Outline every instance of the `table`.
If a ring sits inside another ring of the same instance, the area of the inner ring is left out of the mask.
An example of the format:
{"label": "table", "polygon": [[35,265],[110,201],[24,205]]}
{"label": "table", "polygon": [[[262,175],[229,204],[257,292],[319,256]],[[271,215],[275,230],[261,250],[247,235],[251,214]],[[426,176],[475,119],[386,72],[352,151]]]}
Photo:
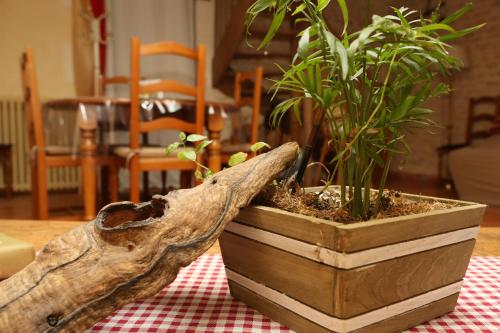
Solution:
{"label": "table", "polygon": [[[161,332],[165,333],[184,332],[238,332],[251,333],[272,332],[279,333],[292,332],[286,327],[270,319],[230,296],[222,260],[220,254],[202,255],[191,265],[181,270],[175,281],[152,298],[137,301],[127,305],[97,323],[88,333],[107,332]],[[498,280],[500,273],[500,257],[472,257],[455,311],[410,329],[405,333],[416,332],[469,332],[496,333],[500,323],[500,284]]]}
{"label": "table", "polygon": [[[276,323],[233,299],[229,296],[224,272],[219,254],[220,250],[216,243],[209,251],[209,256],[205,255],[189,268],[183,270],[176,281],[153,298],[136,302],[124,307],[94,326],[89,332],[125,332],[129,331],[166,332],[184,332],[191,328],[197,332],[214,332],[216,325],[219,332],[226,327],[225,332],[289,332],[287,328]],[[495,332],[491,322],[500,316],[500,312],[480,311],[481,304],[487,304],[491,307],[500,304],[500,284],[498,280],[500,275],[500,259],[474,257],[471,262],[472,271],[468,271],[465,284],[459,305],[454,313],[412,329],[408,332]],[[39,252],[47,241],[86,222],[76,221],[0,220],[0,232],[33,244]],[[473,254],[475,256],[500,256],[500,227],[481,227]],[[483,284],[486,280],[483,273],[487,273],[490,279],[489,288]],[[488,265],[488,271],[480,269],[482,265]],[[193,299],[198,302],[192,304]]]}
{"label": "table", "polygon": [[[86,106],[99,106],[107,108],[111,111],[114,107],[130,110],[130,99],[126,98],[86,96],[68,98],[49,100],[44,103],[44,108],[49,109],[61,108],[66,109],[80,109],[80,122],[79,120],[80,142],[79,151],[81,160],[82,180],[83,186],[84,216],[85,220],[92,220],[96,215],[97,179],[95,171],[97,164],[98,149],[97,138],[97,130],[100,123],[95,114],[88,112],[84,112]],[[221,151],[220,134],[223,128],[223,114],[224,110],[233,110],[235,106],[231,99],[221,101],[206,101],[206,105],[208,110],[207,123],[207,127],[209,139],[213,141],[207,148],[207,166],[215,172],[220,171],[221,167]],[[171,99],[163,99],[169,101],[173,101],[184,107],[195,106],[195,100]]]}

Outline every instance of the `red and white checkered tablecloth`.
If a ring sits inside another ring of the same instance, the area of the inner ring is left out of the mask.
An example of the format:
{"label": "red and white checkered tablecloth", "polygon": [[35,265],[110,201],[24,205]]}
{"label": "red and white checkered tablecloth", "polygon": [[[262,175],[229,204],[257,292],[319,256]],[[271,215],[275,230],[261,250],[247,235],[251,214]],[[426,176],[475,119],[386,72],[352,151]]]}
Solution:
{"label": "red and white checkered tablecloth", "polygon": [[[195,262],[181,271],[176,280],[153,298],[135,302],[122,308],[95,325],[89,332],[238,332],[242,333],[273,332],[292,332],[285,327],[273,321],[230,296],[221,255],[204,255]],[[454,312],[411,329],[405,332],[425,332],[500,333],[500,257],[473,257],[469,266],[461,292],[458,304]]]}

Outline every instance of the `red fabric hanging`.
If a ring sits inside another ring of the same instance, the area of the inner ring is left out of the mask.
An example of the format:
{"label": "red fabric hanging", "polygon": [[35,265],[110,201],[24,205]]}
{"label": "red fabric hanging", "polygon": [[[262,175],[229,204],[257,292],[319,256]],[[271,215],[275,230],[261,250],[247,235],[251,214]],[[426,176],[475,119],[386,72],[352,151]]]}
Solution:
{"label": "red fabric hanging", "polygon": [[[97,18],[105,12],[105,5],[104,0],[90,0],[91,7],[93,15]],[[99,44],[100,71],[103,76],[105,76],[106,70],[106,44]],[[106,41],[107,36],[106,35],[106,19],[102,19],[100,23],[100,34],[101,40]]]}

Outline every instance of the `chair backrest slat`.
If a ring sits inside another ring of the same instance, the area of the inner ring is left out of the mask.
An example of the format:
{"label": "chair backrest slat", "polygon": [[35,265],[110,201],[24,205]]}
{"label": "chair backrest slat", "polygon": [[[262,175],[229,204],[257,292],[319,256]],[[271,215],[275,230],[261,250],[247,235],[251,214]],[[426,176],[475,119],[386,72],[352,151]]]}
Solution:
{"label": "chair backrest slat", "polygon": [[[130,146],[133,150],[139,148],[139,140],[141,133],[165,129],[172,129],[183,130],[192,133],[203,134],[205,111],[205,47],[201,44],[195,49],[191,49],[177,43],[168,41],[149,44],[142,44],[137,37],[133,37],[131,43],[131,61],[130,94],[131,103],[130,136]],[[156,92],[171,92],[189,96],[190,98],[194,97],[196,105],[195,110],[195,118],[194,122],[190,122],[169,117],[163,119],[157,119],[150,121],[141,121],[140,110],[140,94],[151,94]],[[192,86],[173,80],[160,80],[153,82],[141,81],[141,66],[140,61],[142,56],[161,55],[167,55],[169,54],[184,57],[194,60],[197,64],[196,77],[196,86]]]}
{"label": "chair backrest slat", "polygon": [[22,53],[21,60],[22,84],[24,109],[28,123],[29,141],[30,147],[36,146],[40,152],[43,152],[45,148],[44,131],[42,115],[37,80],[33,50],[29,47],[26,51]]}
{"label": "chair backrest slat", "polygon": [[110,85],[128,85],[130,81],[130,78],[125,76],[120,76],[106,77],[100,76],[99,79],[99,96],[104,96],[106,91],[106,87]]}
{"label": "chair backrest slat", "polygon": [[140,54],[143,56],[147,56],[165,54],[173,54],[190,58],[194,60],[198,60],[198,52],[190,48],[184,46],[179,43],[168,41],[161,42],[143,45],[140,46]]}
{"label": "chair backrest slat", "polygon": [[[500,95],[492,97],[486,97],[472,98],[469,103],[469,110],[467,126],[466,135],[466,142],[469,143],[476,139],[483,138],[490,136],[491,132],[489,130],[481,129],[475,129],[475,124],[482,122],[489,122],[492,126],[495,121],[499,119],[500,115]],[[495,109],[494,113],[482,113],[478,114],[477,107],[480,105],[489,105],[493,105]]]}
{"label": "chair backrest slat", "polygon": [[[255,71],[237,72],[235,78],[234,96],[235,104],[240,107],[246,105],[251,105],[252,109],[252,115],[250,135],[250,140],[252,144],[259,140],[259,127],[261,104],[262,85],[263,73],[263,66],[258,66]],[[248,81],[253,81],[253,91],[251,96],[243,96],[243,83]]]}
{"label": "chair backrest slat", "polygon": [[183,84],[173,80],[160,80],[150,83],[140,84],[139,93],[152,93],[162,91],[173,92],[195,97],[197,96],[197,88],[192,86]]}
{"label": "chair backrest slat", "polygon": [[164,129],[166,128],[171,129],[182,131],[189,133],[196,133],[196,128],[195,124],[177,118],[167,117],[163,117],[151,121],[145,122],[140,123],[139,128],[140,132],[146,132]]}

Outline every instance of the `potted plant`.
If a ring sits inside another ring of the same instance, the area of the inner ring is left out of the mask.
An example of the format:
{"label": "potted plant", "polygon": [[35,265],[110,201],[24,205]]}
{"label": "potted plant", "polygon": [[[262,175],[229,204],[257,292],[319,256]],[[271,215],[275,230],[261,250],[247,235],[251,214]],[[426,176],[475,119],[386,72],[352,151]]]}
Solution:
{"label": "potted plant", "polygon": [[[393,155],[406,153],[405,132],[412,127],[427,127],[432,124],[428,117],[432,111],[421,106],[427,100],[447,92],[447,86],[436,81],[436,76],[457,67],[459,61],[449,54],[446,42],[472,32],[480,26],[457,31],[450,25],[470,9],[470,4],[442,20],[435,14],[429,20],[406,8],[394,9],[394,14],[382,17],[374,15],[371,23],[358,32],[348,34],[348,12],[345,0],[337,0],[344,19],[342,36],[337,38],[329,29],[323,17],[323,12],[330,0],[258,0],[248,9],[247,24],[263,11],[272,11],[273,17],[269,29],[260,46],[265,47],[272,39],[287,13],[308,26],[299,34],[298,49],[290,68],[283,69],[283,78],[275,82],[274,89],[292,91],[295,95],[277,106],[272,115],[275,123],[289,110],[300,116],[300,104],[305,98],[313,100],[316,121],[308,141],[296,165],[287,176],[300,181],[320,127],[326,125],[330,133],[329,144],[333,151],[332,170],[325,186],[296,192],[300,205],[307,199],[320,210],[335,209],[334,221],[293,212],[298,201],[290,203],[292,212],[273,207],[254,205],[241,211],[219,239],[232,295],[274,319],[299,332],[382,332],[399,331],[449,312],[454,309],[484,211],[484,205],[460,201],[384,192],[385,183]],[[414,214],[406,215],[406,208],[387,214],[384,210],[396,202],[417,208]],[[281,196],[294,196],[289,189],[276,192]],[[373,177],[376,167],[382,170],[380,178]],[[340,186],[329,186],[335,178],[340,179]]]}

